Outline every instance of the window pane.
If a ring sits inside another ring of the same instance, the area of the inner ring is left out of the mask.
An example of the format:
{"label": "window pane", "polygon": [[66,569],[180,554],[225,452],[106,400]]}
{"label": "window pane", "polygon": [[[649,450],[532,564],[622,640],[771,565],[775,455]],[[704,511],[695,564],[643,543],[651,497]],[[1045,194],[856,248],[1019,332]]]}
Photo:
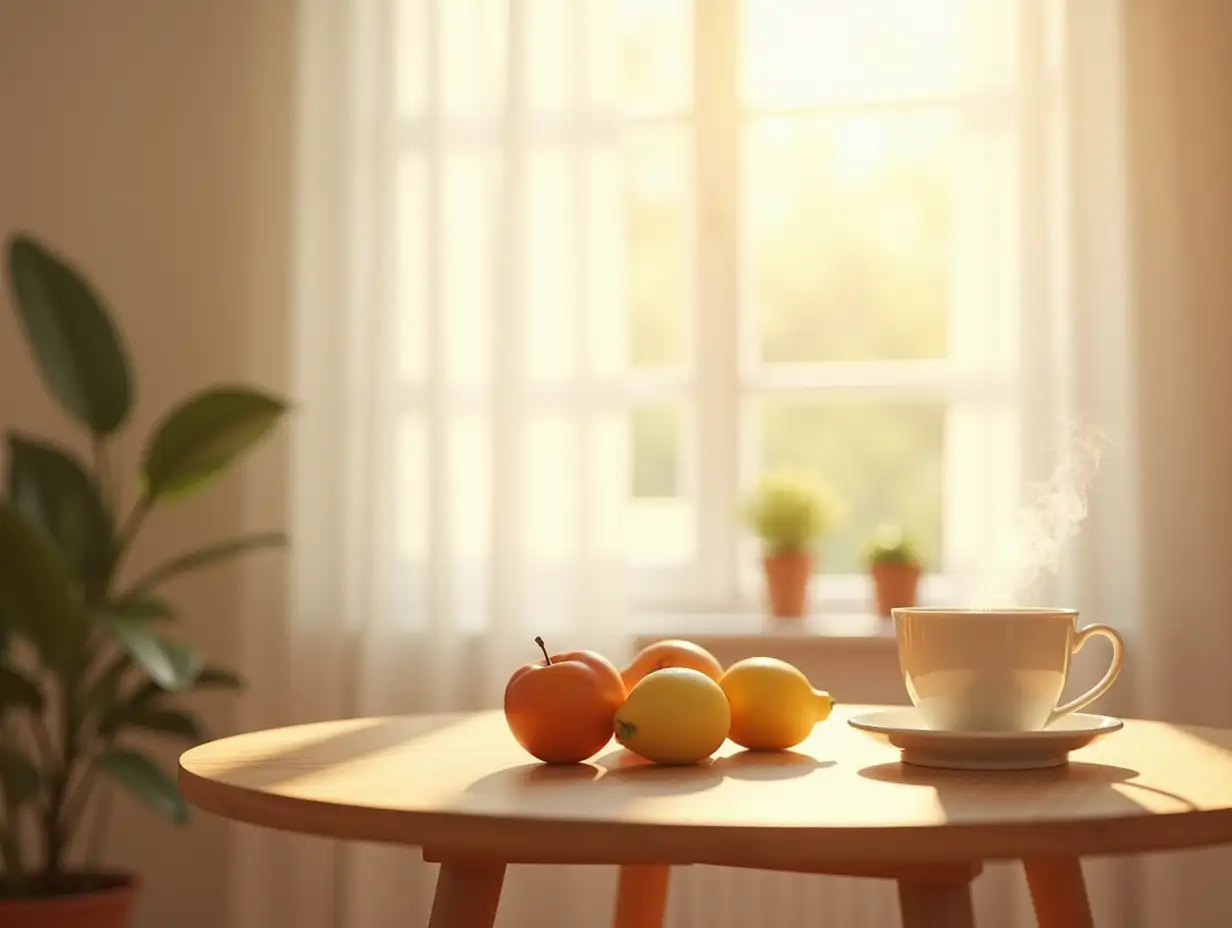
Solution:
{"label": "window pane", "polygon": [[491,375],[492,343],[492,280],[489,274],[478,272],[476,243],[491,241],[493,224],[497,221],[499,162],[491,151],[466,149],[453,152],[442,164],[441,195],[441,260],[442,318],[445,344],[444,363],[447,379],[452,383],[474,385],[488,382]]}
{"label": "window pane", "polygon": [[615,146],[593,147],[587,154],[587,165],[580,197],[585,262],[579,271],[585,284],[586,309],[589,314],[585,322],[587,368],[597,376],[607,378],[618,377],[627,371],[629,316],[627,292],[626,204],[627,196],[623,166],[624,153]]}
{"label": "window pane", "polygon": [[445,116],[471,118],[498,113],[502,98],[507,40],[507,4],[501,0],[451,0],[437,3],[437,36],[441,106]]}
{"label": "window pane", "polygon": [[575,32],[576,6],[571,0],[526,0],[524,4],[528,102],[531,110],[559,110],[568,108],[578,87],[577,75],[574,70],[573,52],[577,45]]}
{"label": "window pane", "polygon": [[862,548],[879,523],[898,523],[918,538],[924,559],[935,569],[942,548],[944,408],[941,404],[830,404],[765,401],[761,416],[761,465],[767,469],[786,466],[810,469],[830,484],[845,506],[845,518],[824,541],[819,569],[822,573],[857,573],[865,571],[861,558]]}
{"label": "window pane", "polygon": [[692,240],[688,228],[687,152],[686,135],[682,129],[650,129],[630,132],[625,142],[626,226],[629,315],[629,357],[633,367],[669,367],[682,365],[685,355],[685,319],[689,297],[687,243]]}
{"label": "window pane", "polygon": [[525,554],[530,563],[566,563],[578,549],[574,530],[578,523],[580,497],[578,484],[580,473],[579,460],[580,446],[574,424],[568,416],[544,414],[532,416],[528,422],[523,448],[522,497],[526,512],[535,514],[526,521]]}
{"label": "window pane", "polygon": [[620,10],[622,38],[620,53],[620,78],[621,100],[625,111],[632,114],[678,112],[686,108],[691,91],[692,43],[691,0],[620,0]]}
{"label": "window pane", "polygon": [[397,516],[395,528],[396,556],[399,562],[425,561],[429,554],[429,492],[430,483],[427,426],[422,415],[408,414],[398,420],[395,429],[394,505]]}
{"label": "window pane", "polygon": [[684,490],[684,440],[681,414],[677,407],[671,405],[639,406],[630,411],[631,448],[630,471],[630,502],[628,514],[628,553],[634,563],[649,564],[678,563],[690,558],[693,548],[693,520],[692,505]]}
{"label": "window pane", "polygon": [[524,305],[525,323],[526,375],[533,382],[566,382],[576,376],[578,364],[579,290],[580,241],[578,234],[578,173],[575,153],[561,146],[533,146],[529,149],[525,177],[526,202],[535,205],[522,213],[525,299]]}
{"label": "window pane", "polygon": [[938,357],[946,355],[951,282],[955,122],[948,110],[907,116],[842,118],[792,117],[760,121],[749,129],[745,212],[750,259],[749,298],[759,322],[761,359],[766,362],[803,362]]}
{"label": "window pane", "polygon": [[426,64],[428,57],[425,52],[427,41],[427,0],[398,0],[395,8],[397,53],[396,58],[398,112],[400,116],[413,117],[422,114],[426,106],[427,77]]}
{"label": "window pane", "polygon": [[428,298],[427,182],[425,161],[420,154],[407,154],[398,163],[396,179],[396,205],[394,219],[394,246],[396,258],[393,271],[394,298],[397,321],[396,349],[397,371],[400,378],[413,381],[422,379],[426,375],[427,363],[426,341],[427,337],[426,315]]}
{"label": "window pane", "polygon": [[1011,83],[1016,65],[1014,33],[1016,0],[743,0],[745,98],[755,107],[808,105],[894,97],[913,97],[1003,87]]}
{"label": "window pane", "polygon": [[672,497],[679,495],[680,443],[678,416],[673,407],[639,407],[632,411],[633,455],[631,474],[631,491],[634,499]]}

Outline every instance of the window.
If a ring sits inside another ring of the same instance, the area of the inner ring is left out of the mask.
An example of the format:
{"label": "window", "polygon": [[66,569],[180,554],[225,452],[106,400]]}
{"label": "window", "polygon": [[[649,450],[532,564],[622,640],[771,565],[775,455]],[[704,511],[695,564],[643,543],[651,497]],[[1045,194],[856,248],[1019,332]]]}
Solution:
{"label": "window", "polygon": [[[399,0],[394,100],[355,93],[377,112],[395,112],[392,130],[373,117],[372,157],[394,149],[389,182],[373,185],[370,212],[395,221],[390,291],[397,316],[397,403],[403,424],[392,456],[402,559],[423,566],[430,549],[456,566],[455,597],[480,597],[487,564],[509,546],[530,566],[568,564],[583,534],[608,564],[622,539],[638,602],[651,607],[739,609],[759,597],[758,543],[734,520],[740,494],[765,469],[791,464],[816,470],[844,499],[847,517],[824,543],[815,590],[830,608],[863,608],[868,598],[859,551],[879,522],[899,522],[919,538],[930,569],[924,595],[949,596],[1016,516],[1025,404],[1020,369],[1044,370],[1050,336],[1041,323],[1056,294],[1040,266],[1058,263],[1060,236],[1044,233],[1060,117],[1053,0],[462,0]],[[513,510],[498,505],[494,490],[519,497]],[[518,384],[519,396],[505,406],[505,380]],[[518,352],[499,350],[516,328]]]}
{"label": "window", "polygon": [[1018,194],[1036,139],[1028,138],[1045,37],[1039,4],[981,0],[621,0],[629,374],[638,387],[629,415],[631,439],[629,550],[645,601],[732,607],[756,595],[756,544],[732,520],[739,492],[764,468],[799,464],[820,473],[844,499],[848,515],[825,544],[819,567],[823,598],[863,603],[859,548],[880,521],[899,522],[920,538],[935,590],[964,569],[1013,514],[1018,482],[1018,389],[1025,209]]}

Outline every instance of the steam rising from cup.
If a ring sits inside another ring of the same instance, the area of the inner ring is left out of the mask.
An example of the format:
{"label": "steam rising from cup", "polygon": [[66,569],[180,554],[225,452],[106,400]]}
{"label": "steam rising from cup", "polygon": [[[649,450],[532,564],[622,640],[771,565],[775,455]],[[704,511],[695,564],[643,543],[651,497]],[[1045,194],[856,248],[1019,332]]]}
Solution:
{"label": "steam rising from cup", "polygon": [[994,559],[994,568],[978,579],[969,604],[975,607],[996,607],[1028,601],[1042,578],[1056,573],[1062,554],[1079,532],[1088,514],[1089,490],[1098,472],[1102,453],[1109,440],[1101,429],[1070,423],[1064,430],[1056,466],[1048,479],[1028,487],[1026,501],[1016,516],[1015,525]]}

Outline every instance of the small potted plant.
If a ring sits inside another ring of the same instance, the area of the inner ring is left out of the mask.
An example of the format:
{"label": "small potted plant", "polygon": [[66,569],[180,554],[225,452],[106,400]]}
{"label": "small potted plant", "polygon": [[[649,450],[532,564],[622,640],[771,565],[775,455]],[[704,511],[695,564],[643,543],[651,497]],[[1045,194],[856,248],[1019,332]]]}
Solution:
{"label": "small potted plant", "polygon": [[805,611],[809,581],[814,569],[814,545],[838,520],[840,507],[833,493],[819,478],[803,472],[783,470],[764,474],[756,489],[746,499],[742,508],[743,518],[763,542],[763,566],[767,597],[772,615],[779,618],[800,617]]}
{"label": "small potted plant", "polygon": [[[167,580],[248,551],[285,544],[282,533],[263,533],[229,539],[176,555],[137,577],[123,568],[144,521],[165,503],[198,493],[261,441],[285,414],[282,400],[239,385],[202,390],[165,412],[146,441],[138,475],[124,477],[113,442],[134,406],[134,387],[125,347],[96,292],[74,267],[27,235],[15,235],[8,242],[6,267],[9,296],[43,382],[66,414],[84,429],[88,454],[31,435],[8,431],[4,451],[5,486],[0,500],[0,860],[0,924],[7,928],[127,928],[137,892],[136,875],[98,870],[96,859],[107,824],[110,790],[119,788],[173,823],[184,824],[190,813],[171,773],[136,745],[132,736],[153,734],[193,744],[205,736],[183,698],[198,690],[240,687],[236,672],[204,663],[195,649],[171,635],[176,609],[162,594]],[[92,825],[91,845],[82,856],[78,840],[87,823]]]}
{"label": "small potted plant", "polygon": [[873,581],[877,611],[880,616],[889,618],[894,608],[916,606],[919,580],[921,573],[921,561],[914,543],[897,525],[886,525],[878,528],[866,549],[865,555]]}

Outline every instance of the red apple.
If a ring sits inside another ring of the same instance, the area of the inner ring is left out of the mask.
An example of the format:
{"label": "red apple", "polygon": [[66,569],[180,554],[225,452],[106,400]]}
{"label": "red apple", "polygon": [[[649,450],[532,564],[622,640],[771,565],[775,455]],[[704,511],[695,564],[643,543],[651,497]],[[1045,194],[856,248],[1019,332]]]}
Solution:
{"label": "red apple", "polygon": [[619,670],[603,656],[593,651],[573,651],[549,656],[541,637],[535,640],[543,652],[544,660],[519,667],[510,677],[504,693],[504,710],[510,731],[521,746],[534,757],[549,763],[577,763],[595,755],[612,736],[614,716],[628,695]]}

